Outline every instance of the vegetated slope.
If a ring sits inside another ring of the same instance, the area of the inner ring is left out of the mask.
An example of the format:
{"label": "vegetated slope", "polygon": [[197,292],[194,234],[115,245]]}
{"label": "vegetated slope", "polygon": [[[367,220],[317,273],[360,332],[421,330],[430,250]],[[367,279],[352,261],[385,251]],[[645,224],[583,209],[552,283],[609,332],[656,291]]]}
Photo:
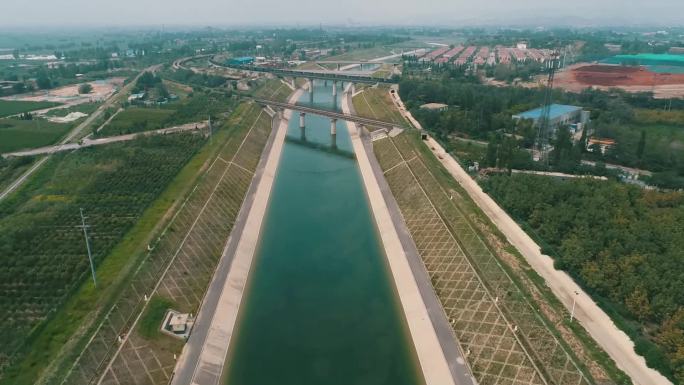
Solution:
{"label": "vegetated slope", "polygon": [[0,371],[22,346],[33,329],[58,308],[83,279],[89,278],[89,267],[82,229],[77,227],[80,223],[79,209],[83,208],[87,219],[94,260],[97,265],[122,238],[143,212],[203,143],[203,138],[195,135],[175,135],[140,139],[132,142],[82,150],[72,153],[55,155],[29,184],[0,203],[0,279],[0,316],[5,322],[3,329],[12,333],[0,333]]}
{"label": "vegetated slope", "polygon": [[554,256],[557,267],[570,272],[611,313],[621,326],[635,339],[638,353],[645,354],[648,364],[679,383],[684,383],[684,235],[684,193],[648,191],[615,182],[580,180],[565,181],[543,177],[525,175],[503,176],[492,176],[483,183],[485,188],[510,214],[524,223],[545,246],[544,252]]}

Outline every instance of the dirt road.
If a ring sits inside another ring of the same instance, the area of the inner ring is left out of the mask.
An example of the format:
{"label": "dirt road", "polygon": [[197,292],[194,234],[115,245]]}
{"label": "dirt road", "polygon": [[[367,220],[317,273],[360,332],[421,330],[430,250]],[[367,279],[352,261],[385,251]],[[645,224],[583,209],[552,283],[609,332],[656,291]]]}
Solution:
{"label": "dirt road", "polygon": [[196,131],[205,129],[208,125],[208,121],[202,121],[204,122],[190,123],[183,125],[155,130],[123,135],[108,137],[94,139],[86,138],[77,143],[68,143],[60,145],[43,147],[29,150],[3,154],[2,157],[14,157],[33,156],[47,154],[51,154],[63,151],[70,151],[88,147],[108,144],[132,140],[139,137],[170,134],[191,131]]}

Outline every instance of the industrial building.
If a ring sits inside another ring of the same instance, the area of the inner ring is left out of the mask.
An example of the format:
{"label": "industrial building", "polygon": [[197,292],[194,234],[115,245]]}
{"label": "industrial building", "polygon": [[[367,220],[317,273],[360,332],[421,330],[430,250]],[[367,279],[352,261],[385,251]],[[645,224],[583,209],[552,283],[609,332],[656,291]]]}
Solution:
{"label": "industrial building", "polygon": [[[554,129],[562,125],[567,125],[575,129],[572,131],[580,131],[585,124],[589,121],[589,112],[584,110],[580,107],[570,105],[552,104],[549,111],[549,127]],[[533,120],[535,125],[538,124],[543,112],[543,107],[535,109],[511,116],[512,118],[518,120],[525,119],[529,119]]]}
{"label": "industrial building", "polygon": [[233,58],[229,60],[229,64],[234,65],[248,65],[253,64],[255,60],[254,57],[244,56],[246,57],[241,57]]}

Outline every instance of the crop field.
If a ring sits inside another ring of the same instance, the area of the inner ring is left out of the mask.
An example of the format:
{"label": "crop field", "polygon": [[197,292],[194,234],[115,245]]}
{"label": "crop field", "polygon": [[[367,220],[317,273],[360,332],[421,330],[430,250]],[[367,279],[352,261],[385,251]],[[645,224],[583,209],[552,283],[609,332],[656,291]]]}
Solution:
{"label": "crop field", "polygon": [[479,383],[484,384],[530,384],[587,385],[591,383],[569,349],[555,335],[546,321],[529,301],[525,293],[502,266],[462,209],[459,203],[463,198],[456,192],[444,188],[416,147],[418,139],[408,137],[413,132],[406,132],[392,139],[386,138],[374,142],[374,150],[402,212],[404,218],[459,342]]}
{"label": "crop field", "polygon": [[[0,203],[0,262],[6,267],[0,273],[0,315],[5,321],[5,327],[14,333],[0,333],[0,363],[12,363],[26,352],[22,348],[36,327],[45,323],[79,285],[91,277],[82,229],[77,227],[80,223],[79,208],[84,210],[89,227],[89,235],[95,264],[99,265],[137,221],[145,210],[157,197],[205,141],[202,137],[195,135],[176,135],[141,139],[131,142],[54,155],[27,185]],[[11,366],[0,379],[0,383],[23,384],[21,377],[35,375],[32,371]],[[31,350],[34,360],[27,364],[32,367],[55,357],[45,356],[46,352]],[[51,343],[60,343],[56,335]]]}
{"label": "crop field", "polygon": [[12,152],[23,149],[45,146],[53,144],[67,133],[78,121],[70,123],[53,123],[41,118],[35,118],[31,120],[22,120],[11,118],[0,118],[0,153]]}
{"label": "crop field", "polygon": [[49,102],[42,102],[10,100],[6,100],[0,99],[0,117],[4,117],[47,108],[60,105],[59,103]]}
{"label": "crop field", "polygon": [[[196,313],[234,223],[254,173],[262,151],[271,129],[271,118],[256,105],[252,104],[235,114],[231,134],[225,138],[215,158],[161,235],[156,241],[117,302],[107,311],[107,315],[97,327],[92,338],[73,365],[67,370],[65,384],[90,384],[98,381],[102,375],[102,384],[167,384],[175,364],[174,354],[180,353],[183,344],[172,338],[156,332],[151,335],[146,324],[156,322],[157,328],[162,318],[144,321],[129,332],[131,324],[144,305],[146,295],[173,305],[175,310]],[[118,353],[117,337],[129,333],[128,337]]]}

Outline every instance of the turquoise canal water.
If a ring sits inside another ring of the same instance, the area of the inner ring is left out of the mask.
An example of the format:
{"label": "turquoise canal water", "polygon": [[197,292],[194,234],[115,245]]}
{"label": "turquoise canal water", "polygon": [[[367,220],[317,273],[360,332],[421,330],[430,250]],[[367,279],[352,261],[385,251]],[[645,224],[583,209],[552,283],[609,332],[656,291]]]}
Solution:
{"label": "turquoise canal water", "polygon": [[[310,115],[306,117],[306,142],[301,140],[298,115],[293,113],[274,185],[249,283],[226,364],[225,383],[232,385],[405,385],[424,384],[386,264],[345,124],[337,122],[337,150],[330,149],[330,119]],[[331,109],[336,106],[331,97],[331,87],[317,81],[314,105]],[[308,105],[309,95],[304,94],[299,102]]]}

